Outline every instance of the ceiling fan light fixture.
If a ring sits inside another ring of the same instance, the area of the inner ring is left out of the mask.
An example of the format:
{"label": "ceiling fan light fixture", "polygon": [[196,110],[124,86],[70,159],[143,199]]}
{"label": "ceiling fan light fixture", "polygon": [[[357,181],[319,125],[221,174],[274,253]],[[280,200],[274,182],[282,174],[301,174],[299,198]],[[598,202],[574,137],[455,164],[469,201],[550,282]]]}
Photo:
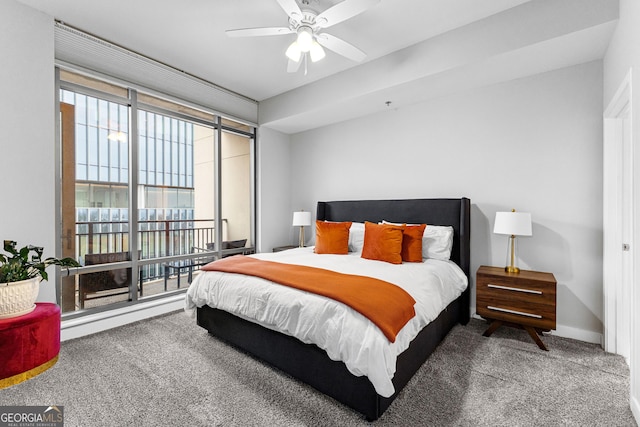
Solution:
{"label": "ceiling fan light fixture", "polygon": [[309,60],[316,62],[324,58],[327,49],[355,62],[361,62],[366,58],[366,54],[358,48],[339,38],[323,31],[328,28],[353,17],[376,5],[381,0],[331,0],[333,4],[320,13],[310,8],[312,2],[319,2],[319,0],[275,0],[288,16],[288,27],[271,27],[243,28],[226,30],[226,34],[231,37],[271,36],[289,34],[295,34],[296,40],[287,47],[285,54],[288,59],[287,72],[296,72],[304,61],[305,75]]}
{"label": "ceiling fan light fixture", "polygon": [[302,52],[309,52],[312,46],[314,40],[313,37],[313,32],[311,28],[306,26],[301,26],[297,32],[297,43],[299,47]]}
{"label": "ceiling fan light fixture", "polygon": [[302,52],[299,45],[297,41],[294,41],[288,48],[285,53],[287,57],[291,60],[295,62],[299,62],[301,58]]}
{"label": "ceiling fan light fixture", "polygon": [[312,61],[312,62],[316,62],[322,59],[326,56],[324,49],[322,47],[317,41],[313,40],[311,48],[309,54],[310,52],[310,57]]}

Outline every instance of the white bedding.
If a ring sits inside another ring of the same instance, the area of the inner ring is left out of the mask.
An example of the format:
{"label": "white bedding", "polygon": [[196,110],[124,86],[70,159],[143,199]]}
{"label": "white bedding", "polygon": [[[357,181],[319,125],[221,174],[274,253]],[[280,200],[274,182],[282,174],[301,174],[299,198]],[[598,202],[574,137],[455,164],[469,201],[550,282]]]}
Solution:
{"label": "white bedding", "polygon": [[380,396],[389,397],[395,392],[391,381],[395,373],[397,356],[405,350],[416,335],[467,287],[467,279],[462,270],[452,261],[434,260],[429,259],[422,263],[405,263],[398,265],[364,259],[357,252],[346,255],[318,255],[309,247],[278,252],[250,255],[260,259],[325,268],[344,273],[370,276],[396,284],[409,293],[416,301],[415,308],[416,316],[407,323],[399,333],[394,343],[390,343],[381,331],[368,319],[346,305],[324,297],[276,284],[261,278],[218,272],[201,272],[190,286],[186,295],[185,310],[195,314],[195,308],[206,305],[223,310],[266,327],[291,335],[306,343],[313,343],[325,350],[331,359],[343,361],[351,373],[357,376],[366,375]]}

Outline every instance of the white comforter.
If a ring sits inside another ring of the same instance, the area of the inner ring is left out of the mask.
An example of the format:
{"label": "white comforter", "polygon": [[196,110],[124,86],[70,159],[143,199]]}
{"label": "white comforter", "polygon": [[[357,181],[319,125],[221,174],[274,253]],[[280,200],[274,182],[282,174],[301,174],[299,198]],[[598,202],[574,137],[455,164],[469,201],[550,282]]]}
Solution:
{"label": "white comforter", "polygon": [[415,308],[416,316],[407,323],[399,333],[394,343],[390,343],[381,331],[368,319],[348,306],[325,297],[276,284],[261,278],[218,272],[201,272],[190,286],[186,295],[185,310],[195,313],[195,308],[206,305],[223,310],[266,327],[291,335],[306,343],[313,343],[325,350],[331,359],[343,361],[351,373],[357,376],[366,375],[379,395],[389,398],[395,391],[391,380],[395,373],[397,356],[405,350],[421,329],[437,317],[440,312],[467,287],[467,279],[462,270],[452,261],[428,260],[422,263],[405,263],[398,265],[363,259],[358,252],[347,255],[317,255],[311,247],[278,252],[250,255],[260,259],[325,268],[344,273],[370,276],[396,284],[409,293],[416,301]]}

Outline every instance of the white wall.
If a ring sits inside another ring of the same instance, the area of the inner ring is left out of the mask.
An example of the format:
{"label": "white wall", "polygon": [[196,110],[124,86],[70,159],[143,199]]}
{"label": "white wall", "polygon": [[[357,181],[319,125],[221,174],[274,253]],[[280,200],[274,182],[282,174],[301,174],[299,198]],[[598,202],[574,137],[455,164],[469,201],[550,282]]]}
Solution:
{"label": "white wall", "polygon": [[[53,256],[55,252],[55,193],[56,189],[54,139],[55,130],[54,113],[54,53],[53,20],[49,16],[11,0],[2,0],[0,4],[0,14],[3,18],[0,27],[0,57],[2,61],[0,68],[0,81],[2,85],[2,97],[0,101],[0,123],[2,130],[0,141],[0,160],[2,172],[2,194],[0,204],[0,240],[9,239],[17,241],[20,247],[29,244],[45,246],[45,256]],[[41,285],[39,301],[55,301],[55,278],[50,273],[50,280]]]}
{"label": "white wall", "polygon": [[597,61],[463,93],[396,110],[392,107],[386,112],[298,134],[292,136],[292,204],[313,211],[317,200],[435,197],[470,197],[472,204],[471,256],[473,273],[481,265],[506,265],[507,237],[492,234],[495,212],[513,208],[533,214],[533,237],[520,239],[521,268],[553,272],[558,282],[557,333],[599,343],[602,325],[602,63]]}
{"label": "white wall", "polygon": [[288,135],[266,128],[259,128],[257,138],[257,174],[258,178],[257,199],[257,248],[258,252],[270,252],[275,247],[294,243],[293,237],[291,193],[292,177],[291,172],[290,139]]}
{"label": "white wall", "polygon": [[[638,89],[640,85],[640,3],[636,0],[620,0],[620,16],[618,25],[603,61],[604,99],[604,106],[607,106],[628,72],[632,69],[631,79],[632,91],[632,142],[634,149],[634,186],[636,205],[640,199],[640,149],[640,117],[638,113],[640,106],[640,93]],[[630,359],[631,389],[630,398],[631,408],[636,420],[640,422],[640,314],[638,314],[640,306],[640,294],[637,289],[638,272],[636,270],[636,281],[632,298],[631,352]],[[635,247],[640,241],[640,225],[636,220],[634,236]],[[636,265],[640,265],[640,256],[636,248],[634,255]]]}

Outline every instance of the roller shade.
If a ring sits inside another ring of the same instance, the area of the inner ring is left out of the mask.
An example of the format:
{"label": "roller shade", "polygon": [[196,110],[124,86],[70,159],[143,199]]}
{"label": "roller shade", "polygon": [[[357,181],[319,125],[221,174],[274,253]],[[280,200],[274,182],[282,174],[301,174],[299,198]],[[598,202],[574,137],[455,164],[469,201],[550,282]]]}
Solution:
{"label": "roller shade", "polygon": [[146,88],[197,104],[229,117],[246,121],[252,124],[258,123],[258,102],[248,98],[133,52],[58,22],[55,23],[55,52],[56,60],[109,76]]}

